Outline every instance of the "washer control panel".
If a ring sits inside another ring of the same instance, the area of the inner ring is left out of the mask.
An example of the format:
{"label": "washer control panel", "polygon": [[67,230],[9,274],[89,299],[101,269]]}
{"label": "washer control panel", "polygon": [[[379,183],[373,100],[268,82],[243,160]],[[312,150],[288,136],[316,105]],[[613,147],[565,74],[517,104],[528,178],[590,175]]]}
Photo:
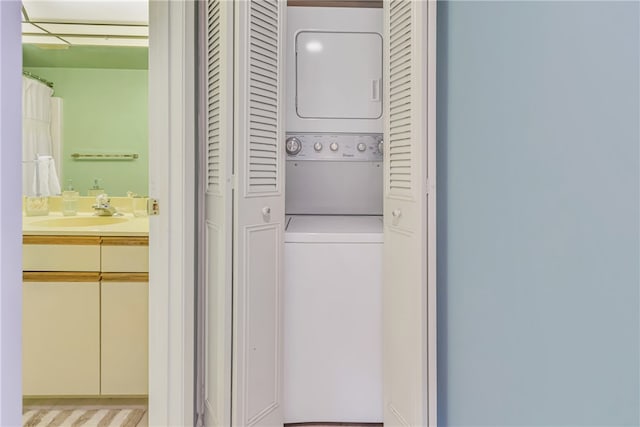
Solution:
{"label": "washer control panel", "polygon": [[368,161],[381,162],[383,157],[382,150],[383,143],[381,134],[356,134],[338,133],[334,134],[324,133],[296,133],[287,135],[286,146],[287,160],[312,161],[316,160],[329,161]]}

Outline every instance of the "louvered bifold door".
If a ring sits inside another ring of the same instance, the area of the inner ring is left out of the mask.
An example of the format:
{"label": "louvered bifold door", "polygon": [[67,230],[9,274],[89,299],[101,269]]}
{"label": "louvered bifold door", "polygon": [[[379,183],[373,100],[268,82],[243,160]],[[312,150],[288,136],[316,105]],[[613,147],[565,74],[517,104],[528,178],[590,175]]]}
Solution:
{"label": "louvered bifold door", "polygon": [[384,53],[385,108],[384,197],[383,331],[384,387],[384,426],[436,426],[435,311],[435,7],[435,1],[385,0],[384,5],[385,48]]}
{"label": "louvered bifold door", "polygon": [[201,126],[204,143],[201,151],[203,171],[207,173],[204,185],[205,194],[204,273],[204,328],[203,332],[204,348],[204,391],[204,422],[206,426],[231,426],[232,308],[232,252],[233,218],[232,214],[233,134],[233,3],[223,0],[209,0],[200,4],[203,24],[202,28],[200,57],[202,70],[201,87]]}
{"label": "louvered bifold door", "polygon": [[237,184],[235,192],[234,259],[234,308],[232,426],[282,426],[282,334],[281,301],[284,224],[284,200],[283,63],[283,25],[286,3],[272,0],[255,0],[235,2],[235,47],[236,53],[234,139],[235,172]]}

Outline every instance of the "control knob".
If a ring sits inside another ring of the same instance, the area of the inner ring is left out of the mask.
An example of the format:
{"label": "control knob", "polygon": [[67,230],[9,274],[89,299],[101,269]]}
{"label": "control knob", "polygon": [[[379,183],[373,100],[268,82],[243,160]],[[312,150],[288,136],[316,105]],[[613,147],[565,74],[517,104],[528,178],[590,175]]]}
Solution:
{"label": "control knob", "polygon": [[323,147],[322,143],[318,142],[317,141],[314,145],[314,149],[316,152],[320,152],[323,148]]}
{"label": "control knob", "polygon": [[301,151],[302,145],[299,139],[295,137],[290,137],[286,139],[286,150],[287,154],[292,155],[296,155]]}
{"label": "control knob", "polygon": [[383,140],[380,140],[378,143],[377,148],[379,153],[382,154],[383,154],[384,150],[384,147]]}
{"label": "control knob", "polygon": [[357,148],[357,149],[359,152],[363,152],[365,151],[367,147],[366,144],[361,142],[362,143],[358,143]]}
{"label": "control knob", "polygon": [[336,142],[332,142],[330,145],[330,146],[331,151],[335,151],[334,152],[338,150],[339,146]]}

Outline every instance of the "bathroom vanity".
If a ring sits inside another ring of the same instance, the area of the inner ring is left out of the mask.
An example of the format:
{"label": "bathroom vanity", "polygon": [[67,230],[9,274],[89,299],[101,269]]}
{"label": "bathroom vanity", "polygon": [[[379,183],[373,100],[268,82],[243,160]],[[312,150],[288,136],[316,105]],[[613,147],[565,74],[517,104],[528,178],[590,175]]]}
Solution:
{"label": "bathroom vanity", "polygon": [[68,217],[51,214],[44,217],[25,217],[23,224],[23,395],[28,396],[134,396],[148,395],[148,218],[128,215],[117,217],[96,217],[88,214]]}

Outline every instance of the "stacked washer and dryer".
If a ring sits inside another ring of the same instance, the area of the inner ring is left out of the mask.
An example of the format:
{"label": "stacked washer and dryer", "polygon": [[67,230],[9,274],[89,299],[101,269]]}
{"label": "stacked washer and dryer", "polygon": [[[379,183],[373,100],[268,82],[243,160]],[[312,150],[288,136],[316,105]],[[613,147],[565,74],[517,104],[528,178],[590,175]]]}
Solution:
{"label": "stacked washer and dryer", "polygon": [[381,9],[288,7],[287,72],[286,210],[284,304],[284,423],[327,422],[382,423],[382,307],[381,297],[383,168],[382,163],[382,14]]}

